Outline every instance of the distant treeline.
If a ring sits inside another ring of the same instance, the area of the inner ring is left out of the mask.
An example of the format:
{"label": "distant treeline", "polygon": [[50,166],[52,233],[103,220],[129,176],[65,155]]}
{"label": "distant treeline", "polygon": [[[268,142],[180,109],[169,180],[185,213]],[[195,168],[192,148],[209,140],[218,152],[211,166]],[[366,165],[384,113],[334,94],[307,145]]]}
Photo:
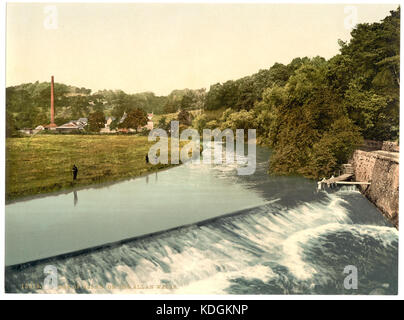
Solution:
{"label": "distant treeline", "polygon": [[[84,117],[88,117],[90,113],[97,112],[102,112],[107,116],[118,118],[122,117],[125,111],[127,113],[135,109],[141,109],[147,112],[158,114],[177,112],[180,108],[189,110],[202,108],[204,103],[205,89],[195,90],[186,89],[182,90],[175,90],[167,96],[156,96],[153,92],[148,92],[133,94],[128,94],[120,90],[103,90],[92,94],[90,89],[74,87],[55,82],[55,107],[56,111],[55,120],[56,124],[62,124],[68,121]],[[18,129],[30,127],[30,128],[49,123],[50,119],[50,82],[36,82],[6,88],[6,107],[8,124]]]}

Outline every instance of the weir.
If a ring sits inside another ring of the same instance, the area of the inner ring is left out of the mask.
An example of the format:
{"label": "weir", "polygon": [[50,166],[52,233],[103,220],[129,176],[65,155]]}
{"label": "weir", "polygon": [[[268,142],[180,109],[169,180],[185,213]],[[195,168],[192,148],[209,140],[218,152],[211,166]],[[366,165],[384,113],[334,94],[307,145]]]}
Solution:
{"label": "weir", "polygon": [[[364,271],[364,278],[371,286],[359,286],[359,293],[368,293],[376,287],[384,288],[384,293],[396,293],[394,283],[397,273],[397,260],[398,232],[393,228],[386,227],[386,223],[375,207],[358,192],[348,193],[343,189],[334,193],[311,193],[316,196],[311,200],[292,207],[285,206],[279,201],[270,206],[256,207],[241,214],[211,221],[200,226],[193,226],[107,248],[82,255],[64,257],[16,268],[5,268],[6,292],[30,292],[45,293],[46,291],[36,288],[28,289],[20,284],[43,283],[43,268],[50,263],[58,269],[59,293],[149,293],[198,294],[203,287],[210,294],[252,294],[258,290],[269,293],[284,292],[302,294],[302,287],[306,293],[329,294],[341,292],[343,283],[340,279],[346,261],[337,257],[344,256]],[[300,185],[294,177],[267,179],[275,191],[286,180],[291,188]],[[141,288],[137,285],[150,283],[151,274],[153,283],[164,288]],[[380,270],[381,260],[386,266],[386,271],[382,276],[373,270]],[[298,191],[299,195],[310,189],[304,183]],[[316,261],[319,265],[310,264],[306,261]],[[269,278],[273,286],[265,283]],[[166,286],[173,286],[168,291]]]}
{"label": "weir", "polygon": [[320,188],[325,185],[329,186],[337,184],[346,185],[368,185],[372,184],[370,182],[362,181],[347,181],[353,177],[353,174],[343,174],[341,175],[336,177],[332,177],[329,179],[324,179],[318,182],[318,189],[322,189]]}
{"label": "weir", "polygon": [[340,175],[336,177],[332,176],[331,178],[327,179],[323,178],[322,180],[318,182],[318,190],[322,189],[323,186],[327,185],[328,187],[330,186],[339,184],[340,185],[370,185],[371,183],[367,181],[350,181],[354,176],[354,172],[353,168],[351,164],[345,164],[341,167],[343,167],[343,174]]}
{"label": "weir", "polygon": [[5,263],[7,267],[57,256],[65,256],[75,252],[87,252],[91,249],[117,244],[124,241],[194,224],[267,204],[267,200],[258,193],[246,188],[242,185],[233,183],[227,179],[220,178],[210,166],[190,163],[146,176],[98,188],[89,188],[66,194],[59,194],[10,204],[6,206],[6,252]]}

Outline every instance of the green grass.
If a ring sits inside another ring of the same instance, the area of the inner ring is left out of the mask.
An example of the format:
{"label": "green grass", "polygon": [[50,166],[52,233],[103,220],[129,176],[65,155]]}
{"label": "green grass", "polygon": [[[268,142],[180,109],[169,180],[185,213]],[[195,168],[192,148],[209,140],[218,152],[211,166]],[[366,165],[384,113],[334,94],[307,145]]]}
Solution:
{"label": "green grass", "polygon": [[[147,137],[123,135],[102,136],[98,135],[38,135],[31,138],[6,138],[6,200],[8,201],[27,196],[94,184],[104,182],[121,180],[126,178],[139,176],[148,173],[171,166],[162,164],[154,165],[145,163],[145,156],[154,142],[149,142]],[[75,163],[79,169],[77,181],[73,183],[71,168]]]}

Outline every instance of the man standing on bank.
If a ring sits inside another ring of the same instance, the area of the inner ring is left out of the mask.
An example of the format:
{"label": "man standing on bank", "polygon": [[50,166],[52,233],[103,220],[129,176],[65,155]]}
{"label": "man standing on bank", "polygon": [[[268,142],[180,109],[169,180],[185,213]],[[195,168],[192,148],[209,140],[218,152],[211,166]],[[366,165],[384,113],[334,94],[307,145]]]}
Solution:
{"label": "man standing on bank", "polygon": [[73,176],[73,180],[76,180],[77,179],[78,169],[76,165],[74,163],[72,170]]}

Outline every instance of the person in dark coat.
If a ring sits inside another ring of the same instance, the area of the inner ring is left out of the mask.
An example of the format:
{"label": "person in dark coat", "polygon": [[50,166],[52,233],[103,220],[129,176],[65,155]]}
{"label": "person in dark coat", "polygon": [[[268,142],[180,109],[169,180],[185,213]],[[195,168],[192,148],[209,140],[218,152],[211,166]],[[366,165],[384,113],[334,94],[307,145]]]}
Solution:
{"label": "person in dark coat", "polygon": [[149,162],[149,157],[147,153],[145,158],[147,165]]}
{"label": "person in dark coat", "polygon": [[78,169],[76,165],[74,163],[72,170],[73,176],[73,180],[76,180],[77,179]]}

